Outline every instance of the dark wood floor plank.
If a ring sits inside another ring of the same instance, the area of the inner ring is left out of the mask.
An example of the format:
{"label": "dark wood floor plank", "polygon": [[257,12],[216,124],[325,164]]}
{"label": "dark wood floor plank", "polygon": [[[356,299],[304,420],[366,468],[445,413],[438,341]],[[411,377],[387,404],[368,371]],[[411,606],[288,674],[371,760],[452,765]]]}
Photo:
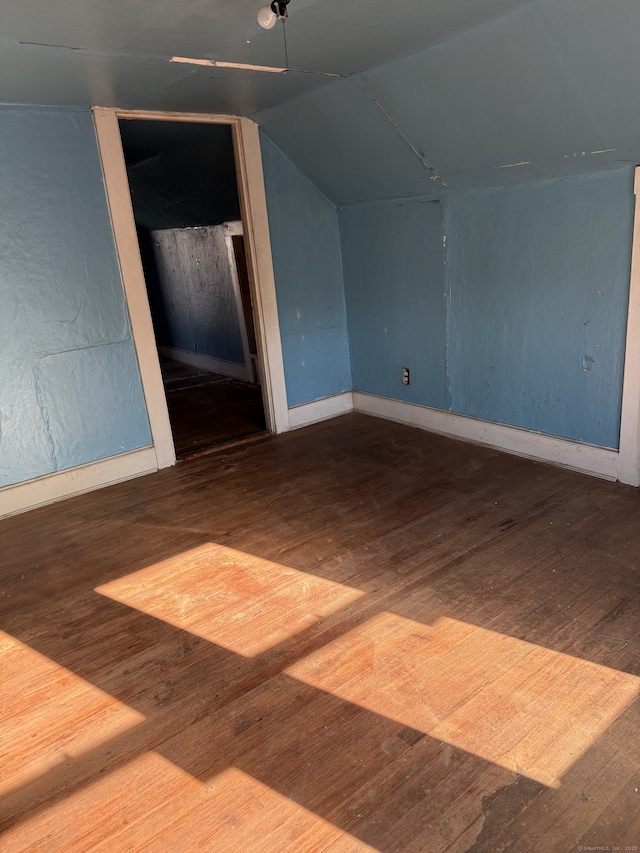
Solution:
{"label": "dark wood floor plank", "polygon": [[265,425],[261,388],[256,385],[163,358],[161,364],[166,397],[176,454],[180,458],[207,448],[263,432]]}
{"label": "dark wood floor plank", "polygon": [[0,706],[0,847],[9,851],[242,850],[332,853],[570,851],[580,844],[637,844],[638,726],[640,679],[640,507],[637,491],[364,416],[350,415],[255,444],[232,447],[152,475],[0,522],[0,654],[4,696]]}

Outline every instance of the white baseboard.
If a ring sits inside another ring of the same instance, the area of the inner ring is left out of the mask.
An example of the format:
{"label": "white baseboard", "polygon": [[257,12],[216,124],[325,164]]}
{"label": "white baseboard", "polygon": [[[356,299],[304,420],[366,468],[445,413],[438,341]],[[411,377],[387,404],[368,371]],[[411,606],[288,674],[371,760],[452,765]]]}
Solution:
{"label": "white baseboard", "polygon": [[[613,450],[580,443],[417,405],[356,391],[347,392],[289,408],[290,429],[295,429],[341,415],[353,410],[510,453],[614,481],[618,474],[619,453]],[[146,447],[109,458],[0,489],[0,518],[150,473],[159,470],[154,447]]]}
{"label": "white baseboard", "polygon": [[289,430],[299,428],[344,414],[353,410],[353,399],[352,392],[346,392],[289,408]]}
{"label": "white baseboard", "polygon": [[244,381],[252,381],[245,365],[240,363],[231,362],[187,351],[172,347],[161,346],[157,348],[161,355],[172,360],[212,372],[217,373]]}
{"label": "white baseboard", "polygon": [[487,446],[516,455],[552,464],[613,481],[618,478],[619,451],[563,439],[519,428],[481,420],[475,418],[355,391],[353,395],[353,407],[355,411],[414,426],[450,437]]}
{"label": "white baseboard", "polygon": [[0,488],[0,518],[18,513],[72,496],[87,492],[158,470],[156,455],[154,447],[146,447],[102,460],[21,483]]}

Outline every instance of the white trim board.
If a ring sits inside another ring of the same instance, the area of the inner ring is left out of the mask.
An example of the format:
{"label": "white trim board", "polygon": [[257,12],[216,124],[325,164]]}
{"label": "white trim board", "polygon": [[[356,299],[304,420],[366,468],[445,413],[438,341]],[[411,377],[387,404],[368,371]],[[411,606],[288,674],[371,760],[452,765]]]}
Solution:
{"label": "white trim board", "polygon": [[160,468],[171,466],[176,462],[175,450],[160,368],[146,286],[140,253],[117,115],[115,110],[94,109],[94,121],[109,211],[131,326],[132,335],[136,351],[153,443]]}
{"label": "white trim board", "polygon": [[463,440],[534,460],[548,463],[613,481],[618,478],[619,453],[613,450],[554,437],[519,428],[486,421],[441,410],[355,391],[353,395],[353,407],[355,411],[413,426],[449,437]]}
{"label": "white trim board", "polygon": [[629,298],[622,400],[620,443],[619,478],[621,482],[635,486],[640,486],[640,166],[635,169],[634,191],[635,195],[635,206]]}
{"label": "white trim board", "polygon": [[242,363],[231,362],[169,346],[159,346],[158,351],[161,355],[171,360],[208,371],[239,379],[245,381],[249,381],[247,367]]}
{"label": "white trim board", "polygon": [[63,499],[157,471],[158,467],[155,451],[152,447],[145,447],[74,468],[47,475],[0,489],[0,518],[12,515]]}
{"label": "white trim board", "polygon": [[[233,241],[234,236],[244,237],[242,222],[234,221],[223,223],[223,227],[228,260],[235,300],[237,316],[243,351],[246,379],[253,381],[253,373],[247,326],[241,290]],[[251,315],[254,310],[251,306]]]}
{"label": "white trim board", "polygon": [[248,118],[121,110],[94,106],[93,113],[108,203],[152,433],[160,468],[175,464],[175,453],[142,267],[118,123],[119,119],[225,124],[231,127],[248,271],[254,316],[265,416],[269,430],[276,433],[287,431],[289,425],[282,353],[258,126]]}
{"label": "white trim board", "polygon": [[244,240],[258,352],[258,363],[267,427],[271,432],[280,433],[289,429],[284,366],[278,312],[260,142],[258,125],[248,118],[234,118],[232,125],[234,150],[244,236]]}
{"label": "white trim board", "polygon": [[141,261],[118,123],[118,119],[143,119],[220,124],[231,126],[242,215],[248,269],[258,344],[263,397],[267,423],[272,432],[285,432],[289,427],[285,383],[258,126],[249,119],[238,117],[132,111],[93,107],[94,123],[102,167],[108,205],[152,435],[153,446],[0,489],[0,517],[12,514],[141,475],[175,464],[175,451]]}
{"label": "white trim board", "polygon": [[289,429],[293,430],[326,420],[353,411],[353,396],[351,391],[339,394],[302,404],[289,408]]}

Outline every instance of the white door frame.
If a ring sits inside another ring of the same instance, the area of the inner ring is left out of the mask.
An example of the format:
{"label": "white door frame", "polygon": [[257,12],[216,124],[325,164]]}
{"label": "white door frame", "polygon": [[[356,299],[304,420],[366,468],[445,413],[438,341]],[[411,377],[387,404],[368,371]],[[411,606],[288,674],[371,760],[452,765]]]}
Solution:
{"label": "white door frame", "polygon": [[634,183],[635,205],[628,313],[622,400],[621,425],[619,446],[618,479],[623,483],[635,486],[640,486],[640,167],[636,167]]}
{"label": "white door frame", "polygon": [[124,119],[221,124],[229,125],[231,129],[256,333],[266,424],[271,433],[288,431],[289,423],[282,352],[258,128],[254,122],[244,117],[122,110],[94,106],[93,113],[110,214],[146,402],[158,469],[175,464],[175,451],[142,265],[118,121]]}
{"label": "white door frame", "polygon": [[[244,236],[243,222],[226,222],[222,224],[225,237],[225,242],[235,300],[238,323],[241,338],[246,375],[245,377],[250,383],[254,381],[254,370],[250,351],[247,324],[238,272],[233,240],[234,236]],[[251,317],[253,313],[251,309]]]}

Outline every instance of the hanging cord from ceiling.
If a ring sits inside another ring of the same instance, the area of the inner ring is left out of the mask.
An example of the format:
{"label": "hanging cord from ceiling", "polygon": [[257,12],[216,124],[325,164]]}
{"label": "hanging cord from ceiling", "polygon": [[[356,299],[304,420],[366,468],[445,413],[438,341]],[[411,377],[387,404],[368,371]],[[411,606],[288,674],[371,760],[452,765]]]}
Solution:
{"label": "hanging cord from ceiling", "polygon": [[286,68],[289,68],[289,62],[287,41],[286,32],[286,16],[282,17],[283,37],[284,43],[285,65]]}

